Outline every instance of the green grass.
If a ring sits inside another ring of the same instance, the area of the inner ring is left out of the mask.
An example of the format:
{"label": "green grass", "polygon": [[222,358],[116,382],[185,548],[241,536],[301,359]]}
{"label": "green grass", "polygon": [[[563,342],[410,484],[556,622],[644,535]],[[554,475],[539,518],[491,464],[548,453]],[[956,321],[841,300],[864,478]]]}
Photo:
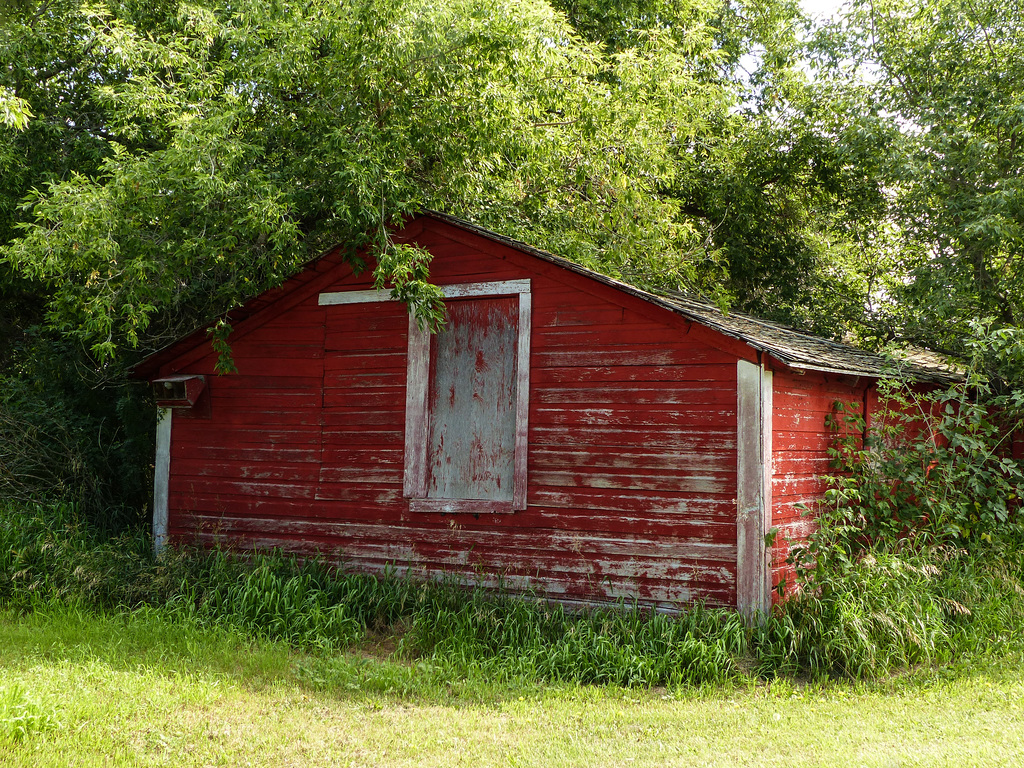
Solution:
{"label": "green grass", "polygon": [[129,533],[112,540],[89,534],[66,504],[17,509],[0,503],[0,766],[93,765],[539,765],[1024,765],[1024,559],[879,550],[817,580],[816,589],[753,631],[734,613],[695,606],[675,618],[628,608],[575,612],[535,599],[449,584],[347,574],[273,554],[252,556],[177,551],[153,560],[145,536]]}
{"label": "green grass", "polygon": [[291,766],[494,766],[797,765],[862,766],[1020,765],[1024,757],[1024,658],[1012,654],[968,670],[922,668],[912,674],[881,682],[802,685],[788,680],[669,690],[522,682],[497,683],[481,675],[450,682],[429,665],[387,658],[387,651],[361,645],[346,652],[298,651],[283,643],[250,639],[222,628],[206,628],[152,611],[98,615],[79,609],[53,606],[26,614],[0,611],[0,687],[17,695],[41,722],[19,738],[0,730],[0,766],[212,765]]}
{"label": "green grass", "polygon": [[[692,606],[674,617],[624,606],[578,612],[528,596],[465,587],[451,583],[340,573],[318,562],[301,562],[283,555],[170,550],[154,560],[146,537],[135,531],[107,540],[81,525],[73,507],[63,504],[17,507],[0,503],[0,605],[29,612],[55,605],[77,605],[92,611],[150,611],[183,624],[266,641],[277,641],[324,656],[376,640],[394,648],[396,659],[415,664],[435,678],[455,681],[477,677],[504,683],[523,681],[677,688],[743,681],[748,675],[870,679],[920,666],[957,664],[971,658],[998,657],[1024,649],[1024,561],[1019,552],[972,554],[961,551],[876,551],[818,575],[811,589],[753,630],[735,612]],[[350,671],[324,668],[318,660],[310,679],[343,680]]]}
{"label": "green grass", "polygon": [[706,610],[699,605],[674,618],[626,607],[580,612],[528,596],[466,588],[454,583],[339,573],[318,562],[301,562],[281,554],[263,553],[241,557],[224,552],[171,551],[154,561],[144,537],[129,533],[113,540],[98,539],[78,523],[73,507],[54,506],[0,511],[0,604],[31,611],[50,604],[67,603],[103,610],[150,608],[199,626],[218,627],[263,640],[280,640],[298,648],[335,652],[378,635],[396,643],[400,657],[441,670],[450,680],[478,674],[501,680],[520,679],[648,686],[720,683],[739,676],[738,656],[746,652],[747,633],[740,616],[728,610]]}

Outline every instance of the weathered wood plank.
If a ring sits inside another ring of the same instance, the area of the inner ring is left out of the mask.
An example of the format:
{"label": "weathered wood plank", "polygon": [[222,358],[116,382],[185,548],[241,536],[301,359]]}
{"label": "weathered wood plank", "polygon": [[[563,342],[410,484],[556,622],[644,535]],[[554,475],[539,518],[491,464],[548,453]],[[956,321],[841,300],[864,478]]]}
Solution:
{"label": "weathered wood plank", "polygon": [[176,460],[175,476],[181,480],[188,478],[218,478],[244,480],[261,480],[295,483],[315,483],[320,471],[319,463],[290,463],[278,460],[261,462],[230,460],[216,460],[185,458],[180,458]]}
{"label": "weathered wood plank", "polygon": [[236,445],[249,446],[307,446],[320,444],[320,424],[292,424],[272,426],[262,423],[250,425],[242,424],[227,424],[222,420],[216,419],[211,421],[180,422],[175,429],[180,439],[174,440],[174,451],[187,450],[190,445],[207,443],[226,446]]}
{"label": "weathered wood plank", "polygon": [[288,324],[270,324],[254,331],[241,342],[238,346],[243,349],[257,347],[315,348],[322,352],[324,341],[324,332],[323,317],[318,317],[314,323],[306,323],[295,321]]}
{"label": "weathered wood plank", "polygon": [[286,521],[221,516],[208,521],[224,530],[273,533],[279,531],[319,538],[345,541],[364,540],[368,542],[406,542],[411,548],[452,547],[465,552],[486,551],[518,561],[521,552],[545,552],[557,562],[571,563],[585,553],[598,555],[608,563],[626,563],[632,558],[642,557],[653,561],[666,560],[676,563],[687,560],[714,562],[724,564],[731,563],[735,556],[735,546],[728,543],[692,543],[681,540],[622,535],[602,535],[582,537],[575,532],[552,531],[502,531],[493,527],[472,528],[468,526],[423,526],[414,522],[389,524],[296,520]]}
{"label": "weathered wood plank", "polygon": [[406,387],[390,387],[381,386],[373,388],[366,387],[350,388],[325,387],[322,396],[324,409],[345,408],[350,409],[360,407],[376,410],[385,409],[401,412],[405,406],[406,394]]}
{"label": "weathered wood plank", "polygon": [[393,483],[398,484],[402,482],[404,471],[404,465],[395,465],[352,464],[341,466],[323,466],[320,470],[319,483],[352,483],[368,485]]}
{"label": "weathered wood plank", "polygon": [[324,360],[323,371],[328,372],[372,372],[388,370],[404,372],[407,368],[407,354],[404,348],[400,350],[382,350],[375,352],[328,354]]}
{"label": "weathered wood plank", "polygon": [[591,471],[560,471],[537,468],[532,471],[531,475],[536,483],[549,486],[646,490],[658,492],[671,491],[683,494],[706,494],[729,493],[735,474],[730,472],[708,472],[701,474],[684,474],[668,476],[654,472],[644,474],[636,471],[630,473],[624,472],[620,473]]}
{"label": "weathered wood plank", "polygon": [[558,367],[656,366],[684,365],[691,360],[702,363],[727,362],[727,356],[709,348],[698,347],[688,348],[654,346],[634,344],[589,346],[582,348],[567,348],[561,345],[545,346],[535,343],[534,365],[541,368]]}
{"label": "weathered wood plank", "polygon": [[531,425],[556,425],[574,428],[592,426],[656,427],[682,427],[699,428],[729,426],[736,424],[736,413],[734,408],[661,408],[649,406],[631,406],[619,403],[612,407],[582,407],[574,409],[534,406],[531,410]]}
{"label": "weathered wood plank", "polygon": [[689,428],[657,426],[633,428],[619,425],[608,426],[604,425],[580,424],[570,430],[561,425],[535,424],[530,427],[531,445],[536,448],[565,446],[582,450],[621,449],[651,450],[664,449],[685,452],[705,449],[712,452],[735,451],[736,443],[736,428],[709,426],[699,432]]}
{"label": "weathered wood plank", "polygon": [[817,452],[809,451],[803,451],[799,452],[791,451],[775,457],[773,462],[774,468],[774,475],[776,479],[783,479],[795,475],[816,476],[829,474],[834,471],[828,456],[824,456]]}
{"label": "weathered wood plank", "polygon": [[609,512],[632,515],[643,514],[661,515],[665,514],[691,515],[695,518],[711,520],[726,519],[735,523],[735,494],[732,488],[721,494],[704,493],[690,495],[673,492],[660,494],[649,488],[630,489],[582,488],[546,485],[535,483],[531,486],[530,503],[540,508],[569,509],[581,508],[592,510],[594,515]]}
{"label": "weathered wood plank", "polygon": [[663,348],[675,347],[685,349],[692,352],[697,356],[707,356],[717,352],[699,344],[686,340],[678,330],[661,324],[649,323],[635,324],[619,323],[617,324],[593,324],[585,326],[539,326],[535,336],[538,349],[563,348],[569,349],[595,345],[606,347],[621,345],[645,345]]}
{"label": "weathered wood plank", "polygon": [[247,390],[243,388],[226,391],[218,389],[210,391],[211,402],[218,411],[225,408],[278,412],[295,412],[307,409],[320,409],[322,402],[322,392],[318,390],[299,390],[285,391],[261,389]]}
{"label": "weathered wood plank", "polygon": [[207,383],[210,392],[220,393],[242,391],[269,390],[273,392],[289,392],[293,391],[312,392],[320,392],[322,379],[320,375],[309,377],[273,376],[267,375],[243,376],[235,374],[212,377]]}
{"label": "weathered wood plank", "polygon": [[297,377],[305,377],[322,376],[323,366],[321,359],[309,359],[298,357],[289,358],[279,357],[260,357],[235,354],[233,359],[239,375],[246,376],[259,376],[266,375],[284,377],[292,376]]}
{"label": "weathered wood plank", "polygon": [[530,452],[533,466],[538,469],[564,468],[581,470],[598,468],[656,472],[670,474],[687,474],[696,471],[724,472],[730,475],[735,474],[735,452],[702,450],[682,451],[669,450],[650,452],[646,446],[610,449],[603,447],[579,450],[536,447]]}
{"label": "weathered wood plank", "polygon": [[349,425],[326,430],[323,437],[323,448],[325,452],[336,446],[359,446],[371,449],[395,446],[403,447],[405,441],[403,432],[400,423],[396,422],[391,429],[376,428],[369,429],[362,425]]}
{"label": "weathered wood plank", "polygon": [[[334,326],[330,326],[327,333],[324,346],[328,354],[335,352],[351,353],[360,352],[401,352],[405,350],[407,332],[398,332],[391,329],[369,330],[358,327],[353,327],[336,330]],[[403,314],[401,319],[407,321],[407,314]]]}
{"label": "weathered wood plank", "polygon": [[398,410],[386,410],[372,411],[357,406],[355,407],[336,407],[323,411],[323,425],[326,430],[348,429],[359,426],[388,427],[400,427],[404,421],[404,414]]}
{"label": "weathered wood plank", "polygon": [[435,338],[430,357],[430,388],[426,475],[428,497],[440,499],[486,499],[494,501],[512,501],[514,477],[514,452],[516,421],[516,353],[519,334],[517,298],[497,298],[452,302],[448,304],[449,326]]}
{"label": "weathered wood plank", "polygon": [[529,418],[531,397],[532,343],[533,329],[532,310],[532,295],[528,287],[518,295],[518,318],[516,364],[515,421],[513,469],[513,509],[520,510],[525,509],[527,505],[528,483]]}
{"label": "weathered wood plank", "polygon": [[383,387],[404,389],[406,385],[406,371],[402,369],[362,369],[358,371],[346,370],[330,370],[325,372],[324,381],[324,389],[356,389],[379,388]]}
{"label": "weathered wood plank", "polygon": [[210,478],[181,476],[173,474],[170,481],[170,491],[172,498],[180,494],[186,498],[219,493],[229,493],[262,497],[301,499],[312,499],[315,494],[315,485],[311,483],[293,483],[234,479],[230,478]]}
{"label": "weathered wood plank", "polygon": [[[228,425],[233,427],[250,426],[262,426],[281,431],[283,427],[319,426],[321,410],[316,408],[273,409],[269,407],[245,411],[236,409],[220,408],[211,423],[221,426]],[[211,421],[198,422],[204,425],[209,429]]]}
{"label": "weathered wood plank", "polygon": [[735,384],[735,371],[730,367],[712,363],[702,364],[662,366],[616,366],[594,367],[581,366],[536,368],[531,377],[533,383],[540,386],[554,384],[568,384],[583,387],[605,384],[635,382],[651,383],[656,382],[678,382],[681,386],[690,383],[717,382]]}
{"label": "weathered wood plank", "polygon": [[404,465],[404,453],[403,446],[399,445],[390,447],[372,446],[354,446],[346,440],[340,439],[334,444],[325,443],[322,452],[322,459],[325,467],[334,467],[344,465],[379,465],[400,466]]}
{"label": "weathered wood plank", "polygon": [[770,464],[772,428],[772,373],[763,367],[740,359],[737,363],[737,445],[737,476],[736,591],[737,607],[750,621],[770,610],[770,560],[765,538],[771,525],[772,493]]}
{"label": "weathered wood plank", "polygon": [[320,464],[321,458],[321,450],[315,442],[308,446],[275,445],[267,440],[256,443],[246,443],[214,444],[205,442],[188,444],[176,441],[172,449],[172,458],[186,458],[211,462],[231,461],[257,463],[261,462],[306,463]]}
{"label": "weathered wood plank", "polygon": [[627,403],[632,407],[644,405],[686,405],[688,410],[694,410],[697,405],[713,405],[722,406],[733,403],[736,395],[732,389],[719,386],[703,386],[696,384],[679,384],[659,387],[653,386],[571,386],[559,387],[535,385],[534,402],[540,404],[560,404],[568,406],[573,404],[594,405]]}
{"label": "weathered wood plank", "polygon": [[155,552],[159,554],[166,545],[168,538],[169,499],[172,455],[171,451],[173,410],[169,408],[160,408],[156,433],[156,444],[154,470],[154,485],[152,526]]}

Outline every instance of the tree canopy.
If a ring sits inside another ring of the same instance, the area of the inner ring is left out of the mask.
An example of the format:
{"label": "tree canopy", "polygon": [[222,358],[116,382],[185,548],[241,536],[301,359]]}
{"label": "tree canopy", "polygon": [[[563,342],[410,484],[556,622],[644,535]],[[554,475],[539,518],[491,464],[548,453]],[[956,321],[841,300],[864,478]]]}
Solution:
{"label": "tree canopy", "polygon": [[931,0],[922,4],[893,0],[859,0],[836,33],[840,46],[825,36],[823,46],[832,59],[825,71],[830,78],[859,74],[874,110],[885,118],[893,143],[877,169],[889,197],[883,221],[892,228],[889,260],[897,281],[890,281],[884,319],[892,333],[955,352],[962,352],[965,330],[971,319],[991,317],[1002,327],[1019,327],[1024,320],[1024,156],[1020,147],[1024,134],[1024,13],[1019,4],[976,0]]}
{"label": "tree canopy", "polygon": [[25,0],[9,4],[0,26],[0,302],[13,333],[35,325],[85,346],[96,363],[134,357],[278,282],[333,243],[375,254],[379,282],[393,286],[428,318],[435,309],[425,254],[391,246],[388,233],[405,216],[426,207],[445,210],[645,286],[677,288],[826,334],[877,344],[899,339],[958,353],[970,322],[989,316],[998,327],[1016,328],[1022,317],[1021,125],[1024,118],[1022,10],[993,0],[854,0],[837,20],[815,28],[793,0],[526,0],[233,0],[107,0]]}
{"label": "tree canopy", "polygon": [[544,3],[355,1],[125,4],[102,7],[58,0],[39,5],[4,30],[3,47],[10,128],[3,134],[5,259],[14,271],[48,291],[48,319],[61,332],[83,338],[99,358],[165,337],[281,280],[318,251],[336,242],[355,250],[369,244],[380,257],[379,278],[425,300],[431,293],[419,256],[389,247],[387,229],[418,208],[433,207],[471,216],[614,273],[692,280],[691,264],[677,254],[694,249],[695,235],[678,220],[677,202],[657,192],[676,175],[673,154],[678,143],[692,141],[729,107],[726,88],[701,76],[717,56],[710,32],[690,34],[686,52],[668,34],[651,30],[626,51],[606,51],[581,39],[563,17]]}
{"label": "tree canopy", "polygon": [[427,253],[392,245],[390,234],[403,218],[427,207],[446,211],[650,289],[678,289],[806,329],[868,345],[912,344],[980,360],[1005,388],[1024,384],[1024,223],[1021,145],[1024,120],[1024,22],[1019,4],[980,0],[851,0],[835,20],[814,25],[793,0],[9,0],[0,14],[0,494],[29,498],[61,488],[96,511],[145,505],[153,410],[125,381],[126,366],[182,333],[210,325],[221,348],[228,328],[215,324],[232,307],[282,280],[325,249],[339,243],[353,260],[368,252],[379,284],[392,286],[428,322],[440,316]]}

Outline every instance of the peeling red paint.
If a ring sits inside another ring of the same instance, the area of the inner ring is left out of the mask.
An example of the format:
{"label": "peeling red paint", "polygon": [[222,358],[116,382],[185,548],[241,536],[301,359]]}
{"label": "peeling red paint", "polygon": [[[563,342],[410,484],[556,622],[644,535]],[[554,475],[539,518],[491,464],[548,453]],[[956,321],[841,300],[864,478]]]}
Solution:
{"label": "peeling red paint", "polygon": [[[483,238],[456,233],[440,221],[426,221],[415,240],[433,252],[432,279],[443,285],[530,279],[529,306],[510,297],[491,302],[456,301],[480,331],[470,352],[473,401],[489,402],[483,388],[502,358],[488,353],[493,345],[507,346],[514,335],[497,330],[531,317],[527,411],[525,509],[512,509],[513,476],[496,468],[501,449],[480,434],[466,434],[466,475],[473,484],[495,483],[497,499],[410,500],[405,489],[409,346],[417,344],[403,304],[386,302],[320,307],[314,292],[273,315],[269,299],[260,323],[232,344],[239,374],[208,379],[211,408],[207,416],[175,420],[170,464],[169,533],[180,539],[279,547],[301,553],[323,552],[349,569],[435,575],[443,572],[486,584],[535,589],[572,602],[632,598],[667,607],[698,598],[716,606],[736,604],[737,344],[632,297]],[[773,425],[773,521],[786,535],[801,536],[808,527],[793,506],[820,493],[817,473],[825,443],[821,406],[833,393],[813,375],[795,377],[776,372],[777,408]],[[306,283],[324,291],[372,290],[365,272],[357,277],[333,254]],[[208,350],[168,360],[160,370],[211,375],[216,357]],[[451,468],[462,451],[451,448],[459,429],[439,430],[431,458]],[[434,393],[452,409],[459,403],[462,371]],[[430,345],[424,344],[420,360],[437,373]],[[503,397],[517,397],[515,369]],[[430,424],[423,421],[419,439],[430,440]],[[439,477],[425,474],[436,490]]]}

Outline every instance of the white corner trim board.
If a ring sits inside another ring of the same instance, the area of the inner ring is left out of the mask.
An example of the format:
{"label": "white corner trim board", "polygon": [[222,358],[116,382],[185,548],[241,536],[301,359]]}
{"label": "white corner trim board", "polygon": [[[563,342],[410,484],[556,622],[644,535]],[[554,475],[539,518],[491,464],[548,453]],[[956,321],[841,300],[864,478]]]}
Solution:
{"label": "white corner trim board", "polygon": [[[439,286],[445,298],[464,298],[482,296],[494,296],[530,293],[530,279],[456,284]],[[319,294],[318,305],[325,306],[392,301],[397,301],[391,290],[356,290],[340,292],[327,292]]]}
{"label": "white corner trim board", "polygon": [[737,609],[750,621],[755,620],[758,614],[766,614],[771,608],[770,553],[766,538],[771,526],[772,372],[761,365],[739,359],[737,363],[737,566],[736,579]]}
{"label": "white corner trim board", "polygon": [[160,408],[158,412],[154,473],[153,528],[154,551],[158,555],[165,546],[168,538],[168,511],[171,433],[173,408]]}
{"label": "white corner trim board", "polygon": [[526,289],[519,292],[519,330],[517,356],[516,430],[514,441],[514,486],[513,509],[522,510],[527,509],[527,480],[528,423],[529,407],[532,322],[532,298],[529,281],[525,279]]}

